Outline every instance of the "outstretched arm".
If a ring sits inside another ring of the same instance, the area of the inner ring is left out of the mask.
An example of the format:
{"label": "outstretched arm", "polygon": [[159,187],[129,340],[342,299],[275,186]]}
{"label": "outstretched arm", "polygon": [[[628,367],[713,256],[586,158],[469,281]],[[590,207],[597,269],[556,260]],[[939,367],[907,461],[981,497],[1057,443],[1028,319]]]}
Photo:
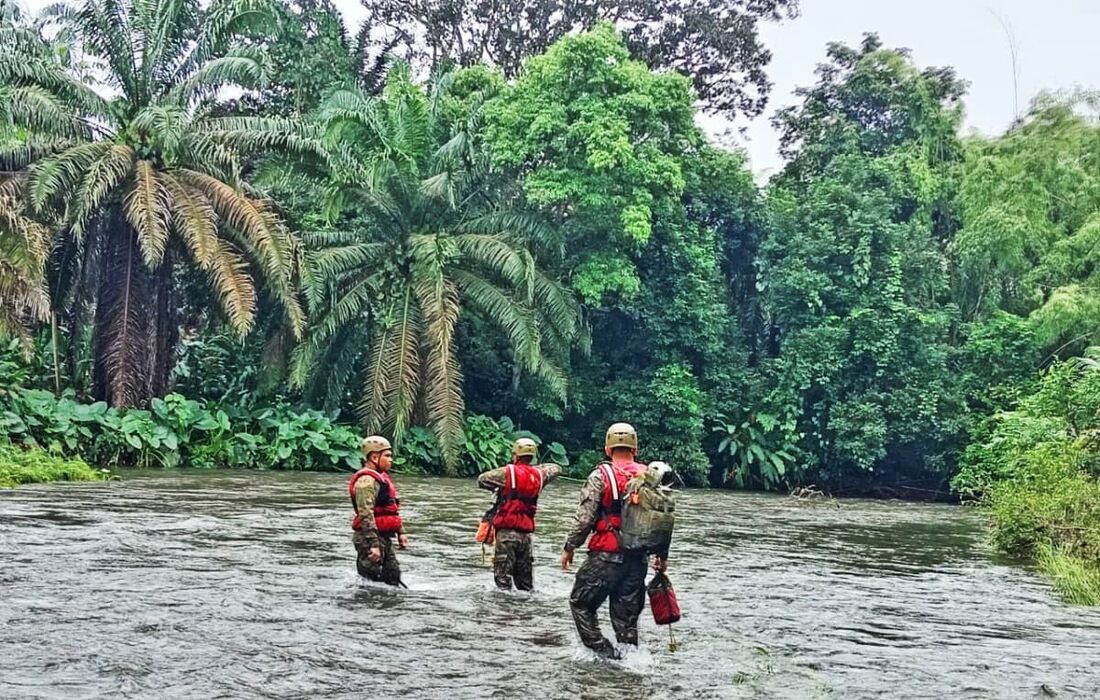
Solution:
{"label": "outstretched arm", "polygon": [[545,484],[550,482],[557,478],[560,474],[562,469],[559,465],[552,463],[545,463],[537,466],[542,475],[543,483]]}
{"label": "outstretched arm", "polygon": [[487,490],[496,490],[504,487],[505,476],[505,467],[495,469],[480,474],[478,478],[478,487]]}

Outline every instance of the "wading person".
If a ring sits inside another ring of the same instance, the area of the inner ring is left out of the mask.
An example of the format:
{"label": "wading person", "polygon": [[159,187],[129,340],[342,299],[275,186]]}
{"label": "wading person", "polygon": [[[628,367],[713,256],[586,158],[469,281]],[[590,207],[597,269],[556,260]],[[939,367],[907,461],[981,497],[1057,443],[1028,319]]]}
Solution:
{"label": "wading person", "polygon": [[512,445],[512,462],[504,467],[481,474],[478,480],[479,487],[497,492],[497,502],[492,510],[491,525],[495,530],[494,581],[500,589],[511,589],[513,583],[518,590],[529,591],[533,589],[533,560],[532,541],[539,494],[545,485],[560,474],[560,467],[554,464],[534,465],[537,449],[536,443],[528,438],[520,438]]}
{"label": "wading person", "polygon": [[[631,479],[645,472],[645,466],[635,461],[638,442],[634,428],[627,423],[616,423],[608,429],[605,439],[605,453],[611,461],[599,464],[591,473],[582,488],[581,498],[572,530],[566,540],[561,557],[561,568],[568,570],[574,556],[574,550],[588,540],[588,556],[576,575],[570,598],[570,607],[582,643],[600,655],[610,658],[619,658],[619,651],[601,632],[597,616],[598,609],[608,598],[611,622],[618,643],[638,646],[637,622],[644,605],[648,556],[644,550],[623,550],[621,539],[623,497]],[[655,560],[654,569],[663,571],[666,565],[667,552]]]}
{"label": "wading person", "polygon": [[390,475],[392,464],[392,449],[388,440],[380,436],[368,436],[361,441],[365,466],[354,474],[349,483],[349,490],[355,515],[351,524],[354,530],[353,539],[357,554],[357,568],[360,575],[395,586],[402,585],[400,568],[394,550],[394,537],[402,550],[409,545],[399,512],[400,504],[396,487]]}

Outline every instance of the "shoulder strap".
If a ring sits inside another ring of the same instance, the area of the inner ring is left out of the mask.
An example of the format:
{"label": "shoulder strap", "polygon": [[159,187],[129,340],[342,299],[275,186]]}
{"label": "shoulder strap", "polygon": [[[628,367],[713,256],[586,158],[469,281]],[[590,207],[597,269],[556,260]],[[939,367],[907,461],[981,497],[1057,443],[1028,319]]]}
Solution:
{"label": "shoulder strap", "polygon": [[601,463],[599,467],[603,473],[605,479],[608,483],[610,487],[612,496],[612,501],[618,501],[620,497],[618,490],[617,481],[611,464],[607,463]]}
{"label": "shoulder strap", "polygon": [[513,492],[517,489],[516,469],[514,464],[508,464],[505,468],[505,476],[506,482],[510,474],[511,483],[510,487]]}

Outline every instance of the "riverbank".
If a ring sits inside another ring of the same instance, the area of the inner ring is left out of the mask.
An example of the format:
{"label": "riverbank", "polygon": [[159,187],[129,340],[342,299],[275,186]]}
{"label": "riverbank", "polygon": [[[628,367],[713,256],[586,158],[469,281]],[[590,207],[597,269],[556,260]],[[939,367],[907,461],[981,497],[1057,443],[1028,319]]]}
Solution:
{"label": "riverbank", "polygon": [[110,473],[106,470],[97,470],[79,459],[69,459],[51,455],[43,450],[35,448],[25,449],[10,445],[0,445],[0,488],[8,488],[26,484],[65,481],[102,481],[110,478]]}

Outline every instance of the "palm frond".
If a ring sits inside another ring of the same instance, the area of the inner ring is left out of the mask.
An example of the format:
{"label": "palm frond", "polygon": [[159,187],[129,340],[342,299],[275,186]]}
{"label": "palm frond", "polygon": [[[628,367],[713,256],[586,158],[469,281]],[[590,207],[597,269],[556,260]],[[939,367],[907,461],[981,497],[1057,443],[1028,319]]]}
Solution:
{"label": "palm frond", "polygon": [[459,296],[453,285],[440,282],[438,277],[425,275],[415,285],[416,294],[424,319],[424,332],[425,378],[426,382],[425,403],[427,418],[437,438],[446,470],[452,475],[456,473],[462,444],[465,407],[462,389],[462,377],[454,344],[454,333],[459,313]]}
{"label": "palm frond", "polygon": [[210,257],[206,266],[214,288],[234,330],[240,336],[245,336],[251,329],[255,318],[256,304],[256,293],[245,259],[226,242],[219,240],[217,249]]}
{"label": "palm frond", "polygon": [[69,223],[76,236],[82,235],[89,218],[98,213],[105,199],[129,177],[134,168],[135,153],[129,146],[122,144],[111,144],[99,159],[92,163],[85,173],[80,186],[70,207]]}
{"label": "palm frond", "polygon": [[265,53],[254,47],[236,47],[225,55],[210,59],[200,66],[195,72],[173,87],[166,97],[172,103],[182,107],[199,97],[214,95],[219,89],[230,87],[245,89],[260,89],[268,83],[269,75]]}
{"label": "palm frond", "polygon": [[382,432],[389,428],[394,438],[399,440],[409,425],[416,399],[417,388],[420,382],[421,360],[418,339],[421,314],[410,289],[406,289],[402,298],[394,307],[390,318],[383,321],[372,343],[367,367],[363,398],[358,408],[367,432]]}
{"label": "palm frond", "polygon": [[168,209],[171,213],[173,225],[176,231],[186,244],[200,268],[209,269],[212,258],[218,252],[220,244],[217,234],[217,216],[209,201],[200,192],[191,190],[178,180],[170,171],[158,174],[161,184],[169,198]]}
{"label": "palm frond", "polygon": [[36,212],[44,211],[49,201],[60,193],[70,193],[74,191],[89,168],[111,148],[111,144],[102,142],[78,145],[42,160],[31,166],[28,183],[32,208]]}
{"label": "palm frond", "polygon": [[160,264],[167,246],[172,198],[152,164],[146,160],[138,160],[134,165],[134,181],[123,202],[123,208],[128,222],[135,232],[146,265],[152,270]]}
{"label": "palm frond", "polygon": [[296,263],[297,245],[277,215],[266,205],[248,198],[228,185],[206,174],[181,168],[177,174],[184,182],[202,192],[207,198],[223,224],[240,233],[257,252],[260,266],[271,289],[280,303],[296,337],[300,337],[305,325],[305,314],[301,307],[292,278],[292,269]]}

